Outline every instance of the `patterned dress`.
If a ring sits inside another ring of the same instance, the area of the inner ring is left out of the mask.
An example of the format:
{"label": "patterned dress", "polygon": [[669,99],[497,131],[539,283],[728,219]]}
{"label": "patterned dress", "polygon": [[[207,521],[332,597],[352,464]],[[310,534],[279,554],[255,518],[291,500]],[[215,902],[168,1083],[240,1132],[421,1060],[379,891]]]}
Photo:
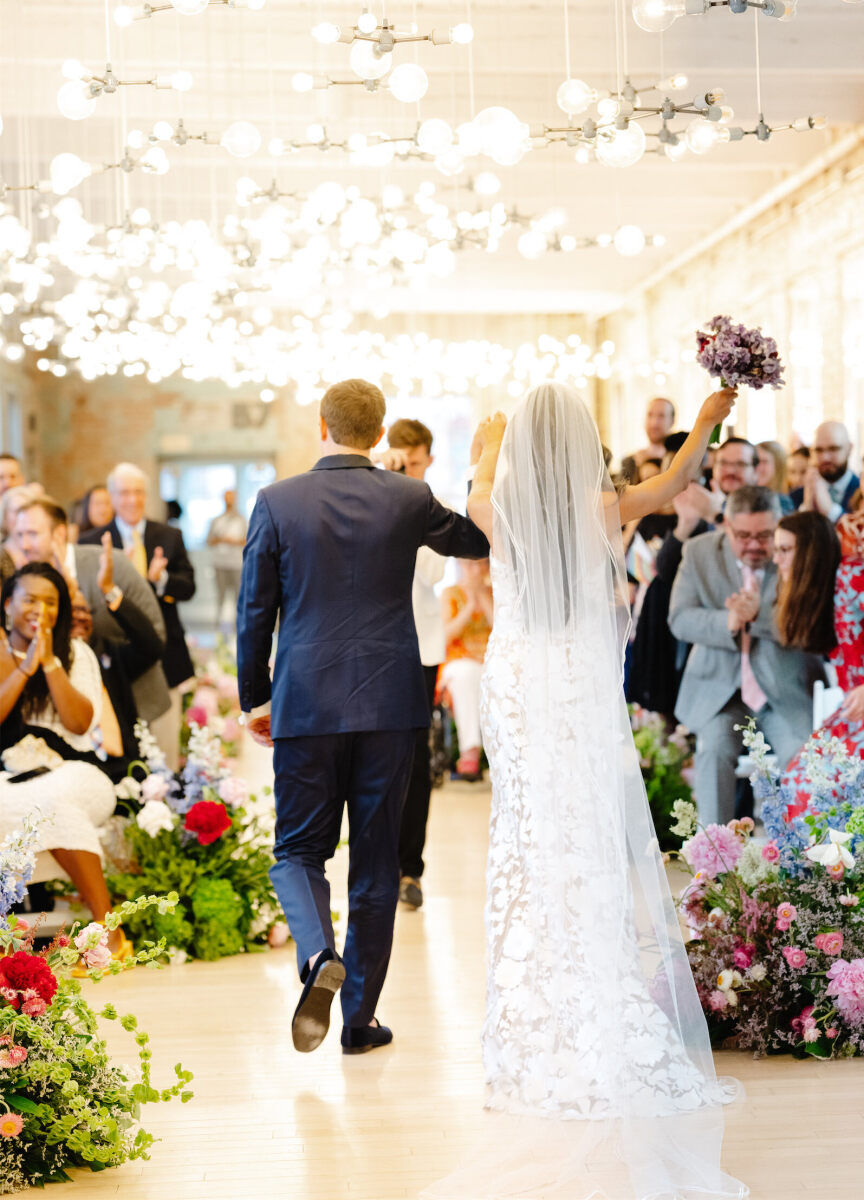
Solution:
{"label": "patterned dress", "polygon": [[[844,558],[837,572],[835,590],[835,629],[838,645],[830,658],[838,675],[838,684],[845,694],[864,684],[864,561],[858,558]],[[864,722],[846,722],[838,708],[819,730],[843,741],[850,753],[864,757]],[[786,812],[790,818],[806,810],[809,799],[808,786],[804,778],[799,754],[789,765],[783,780],[795,790],[796,801]]]}

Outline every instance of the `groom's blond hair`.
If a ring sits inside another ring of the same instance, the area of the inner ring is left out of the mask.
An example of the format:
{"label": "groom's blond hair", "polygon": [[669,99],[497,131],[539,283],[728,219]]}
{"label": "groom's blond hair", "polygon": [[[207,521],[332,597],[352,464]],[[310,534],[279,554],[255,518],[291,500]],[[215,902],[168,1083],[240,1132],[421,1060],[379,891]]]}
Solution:
{"label": "groom's blond hair", "polygon": [[386,410],[386,401],[379,387],[360,379],[351,379],[332,385],[322,398],[320,412],[335,443],[364,450],[369,450],[378,438],[381,431]]}

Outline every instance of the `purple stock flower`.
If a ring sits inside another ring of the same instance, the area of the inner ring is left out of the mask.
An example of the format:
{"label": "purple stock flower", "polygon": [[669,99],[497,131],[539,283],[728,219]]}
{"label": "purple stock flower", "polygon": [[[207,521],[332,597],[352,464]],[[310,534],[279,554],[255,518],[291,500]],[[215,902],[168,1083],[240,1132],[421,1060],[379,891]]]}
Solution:
{"label": "purple stock flower", "polygon": [[748,329],[742,325],[733,325],[729,316],[715,316],[708,326],[708,332],[702,331],[697,332],[698,353],[697,362],[711,374],[719,377],[725,386],[734,388],[746,386],[759,391],[764,387],[780,388],[784,386],[783,365],[779,359],[776,341],[763,335],[760,328]]}

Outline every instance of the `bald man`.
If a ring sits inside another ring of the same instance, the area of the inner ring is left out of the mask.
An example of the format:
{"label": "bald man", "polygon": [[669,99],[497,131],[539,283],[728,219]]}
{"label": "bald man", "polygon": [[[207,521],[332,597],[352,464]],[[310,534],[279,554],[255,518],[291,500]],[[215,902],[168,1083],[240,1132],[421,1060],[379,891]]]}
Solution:
{"label": "bald man", "polygon": [[646,409],[644,427],[648,445],[626,457],[622,461],[622,472],[633,484],[639,481],[639,468],[647,459],[663,459],[666,452],[665,439],[672,431],[675,421],[675,407],[671,400],[661,397],[655,397],[649,401]]}
{"label": "bald man", "polygon": [[835,420],[821,423],[816,431],[810,453],[810,465],[805,473],[804,486],[791,493],[791,498],[796,507],[809,511],[818,511],[836,523],[844,513],[849,511],[852,498],[860,486],[860,481],[849,466],[851,439],[844,424]]}
{"label": "bald man", "polygon": [[0,497],[14,487],[19,487],[25,485],[25,477],[19,459],[11,453],[0,453]]}

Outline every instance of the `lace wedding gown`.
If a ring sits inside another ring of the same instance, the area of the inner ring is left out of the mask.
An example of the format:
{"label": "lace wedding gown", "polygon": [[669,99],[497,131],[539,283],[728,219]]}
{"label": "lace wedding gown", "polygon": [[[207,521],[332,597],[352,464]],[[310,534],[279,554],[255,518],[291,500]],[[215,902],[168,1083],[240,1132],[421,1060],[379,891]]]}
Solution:
{"label": "lace wedding gown", "polygon": [[509,424],[495,483],[495,530],[491,568],[496,612],[482,684],[482,723],[493,788],[487,883],[487,1001],[481,1048],[488,1087],[489,1130],[464,1167],[425,1194],[456,1200],[498,1200],[503,1197],[623,1200],[688,1200],[749,1195],[746,1186],[720,1170],[724,1104],[736,1095],[735,1081],[719,1081],[649,811],[622,690],[620,600],[623,573],[617,500],[604,469],[596,429],[578,397],[562,387],[533,392]]}

